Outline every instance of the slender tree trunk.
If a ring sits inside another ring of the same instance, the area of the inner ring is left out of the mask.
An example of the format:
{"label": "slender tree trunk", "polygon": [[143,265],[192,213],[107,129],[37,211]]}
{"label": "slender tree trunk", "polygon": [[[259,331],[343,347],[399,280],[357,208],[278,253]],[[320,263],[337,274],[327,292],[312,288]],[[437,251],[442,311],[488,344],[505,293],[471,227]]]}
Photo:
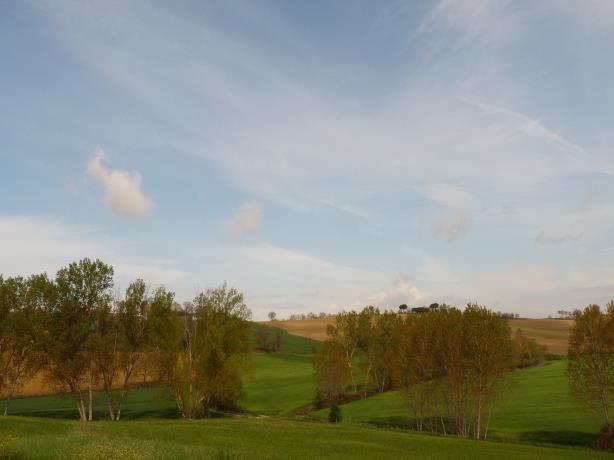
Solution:
{"label": "slender tree trunk", "polygon": [[90,364],[90,374],[88,386],[89,399],[88,402],[88,420],[92,422],[93,416],[93,370],[91,366],[91,361]]}
{"label": "slender tree trunk", "polygon": [[76,403],[80,418],[80,421],[87,421],[85,407],[82,393],[80,389],[77,389],[77,392],[78,398],[76,401]]}
{"label": "slender tree trunk", "polygon": [[121,415],[121,411],[127,395],[128,389],[128,383],[134,367],[132,363],[125,369],[125,373],[123,382],[119,397],[118,406],[116,413],[116,420],[120,420]]}
{"label": "slender tree trunk", "polygon": [[488,413],[487,421],[486,425],[483,439],[486,440],[489,427],[491,418],[492,410],[490,409],[489,408]]}
{"label": "slender tree trunk", "polygon": [[476,409],[477,413],[476,414],[476,418],[475,437],[476,439],[480,439],[481,425],[481,393],[478,397],[478,401]]}
{"label": "slender tree trunk", "polygon": [[444,437],[445,436],[447,435],[446,430],[446,428],[443,416],[441,415],[440,414],[440,419],[442,427]]}
{"label": "slender tree trunk", "polygon": [[371,372],[372,367],[371,360],[369,360],[369,366],[366,373],[365,377],[364,386],[364,397],[366,400],[367,396],[368,388],[369,376]]}
{"label": "slender tree trunk", "polygon": [[109,414],[111,420],[115,420],[115,413],[113,407],[112,400],[112,396],[110,391],[107,391],[107,402]]}
{"label": "slender tree trunk", "polygon": [[353,392],[356,393],[357,391],[356,379],[355,379],[351,356],[347,356],[347,362],[350,374],[351,381],[353,389]]}
{"label": "slender tree trunk", "polygon": [[601,399],[604,415],[607,431],[608,429],[608,434],[611,438],[614,434],[614,429],[610,421],[609,411],[609,407],[605,388],[602,388],[601,393]]}

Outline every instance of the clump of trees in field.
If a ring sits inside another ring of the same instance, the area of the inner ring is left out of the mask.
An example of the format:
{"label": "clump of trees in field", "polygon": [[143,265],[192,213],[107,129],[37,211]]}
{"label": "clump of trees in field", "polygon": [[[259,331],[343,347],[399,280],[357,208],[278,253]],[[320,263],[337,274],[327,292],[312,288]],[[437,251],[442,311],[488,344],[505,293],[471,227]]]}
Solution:
{"label": "clump of trees in field", "polygon": [[575,315],[576,322],[569,339],[569,355],[568,372],[572,392],[576,398],[600,416],[603,422],[602,436],[597,443],[597,447],[614,450],[614,384],[614,302],[609,302],[603,312],[598,305],[591,305]]}
{"label": "clump of trees in field", "polygon": [[255,326],[255,331],[254,335],[255,339],[256,349],[268,353],[274,353],[280,351],[284,340],[285,332],[283,329],[271,327],[263,324],[257,323]]}
{"label": "clump of trees in field", "polygon": [[544,362],[547,351],[547,347],[538,343],[534,338],[527,337],[522,333],[521,329],[517,329],[512,339],[512,351],[515,367],[519,368],[523,368],[535,366],[542,364]]}
{"label": "clump of trees in field", "polygon": [[[400,390],[413,416],[415,429],[455,434],[464,437],[486,438],[492,411],[509,386],[508,373],[514,367],[509,325],[495,313],[477,305],[470,305],[463,311],[445,306],[431,309],[421,314],[401,315],[391,312],[380,312],[376,307],[367,307],[359,313],[352,311],[338,314],[334,325],[329,326],[328,337],[323,348],[313,359],[320,390],[331,400],[338,401],[346,397],[346,387],[353,393],[382,392],[393,388]],[[360,374],[363,381],[357,381]]]}
{"label": "clump of trees in field", "polygon": [[198,294],[193,301],[180,306],[174,302],[174,294],[162,286],[150,293],[143,279],[130,284],[122,296],[113,296],[113,268],[98,260],[83,259],[59,270],[53,280],[44,275],[34,275],[29,278],[0,278],[0,394],[5,395],[4,415],[16,390],[35,374],[42,372],[47,383],[57,391],[69,394],[73,399],[81,420],[88,421],[93,419],[94,392],[101,389],[106,399],[108,415],[111,420],[119,420],[130,388],[137,373],[151,371],[151,377],[171,394],[183,419],[209,415],[212,410],[233,408],[241,393],[241,378],[250,361],[249,319],[250,313],[238,291],[225,285]]}

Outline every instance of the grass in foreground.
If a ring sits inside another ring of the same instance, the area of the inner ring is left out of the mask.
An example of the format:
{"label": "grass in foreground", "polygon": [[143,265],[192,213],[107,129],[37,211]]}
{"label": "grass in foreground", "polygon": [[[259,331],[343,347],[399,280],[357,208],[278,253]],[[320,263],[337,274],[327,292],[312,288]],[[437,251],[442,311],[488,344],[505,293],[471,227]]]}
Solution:
{"label": "grass in foreground", "polygon": [[352,459],[359,458],[378,459],[419,458],[481,458],[552,459],[613,458],[613,456],[582,449],[543,447],[497,442],[462,440],[351,425],[336,425],[275,419],[216,419],[192,422],[168,421],[97,422],[83,423],[73,421],[14,417],[0,418],[0,458],[58,458],[103,459],[115,458],[128,459],[153,458],[168,459],[185,458],[260,459],[316,458],[321,459]]}

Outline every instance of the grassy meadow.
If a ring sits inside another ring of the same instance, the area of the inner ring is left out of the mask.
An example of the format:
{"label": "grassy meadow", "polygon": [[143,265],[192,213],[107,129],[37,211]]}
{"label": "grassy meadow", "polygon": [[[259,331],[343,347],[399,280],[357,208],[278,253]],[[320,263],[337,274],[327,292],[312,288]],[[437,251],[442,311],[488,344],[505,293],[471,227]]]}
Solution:
{"label": "grassy meadow", "polygon": [[326,422],[328,410],[316,411],[305,417],[300,415],[313,399],[316,390],[311,356],[318,343],[310,339],[287,334],[280,353],[255,352],[252,357],[251,370],[245,378],[244,395],[240,402],[241,412],[208,420],[186,422],[179,420],[174,403],[153,386],[131,390],[121,422],[106,421],[105,399],[98,395],[95,413],[96,422],[83,424],[76,421],[77,413],[70,398],[50,395],[14,399],[9,417],[0,419],[0,458],[354,458],[495,458],[614,458],[587,448],[598,432],[600,424],[570,399],[563,360],[548,362],[545,366],[513,373],[514,387],[511,396],[493,419],[488,441],[479,442],[411,432],[407,427],[410,414],[398,392],[390,392],[342,405],[343,422],[335,426]]}
{"label": "grassy meadow", "polygon": [[379,428],[348,425],[334,425],[276,418],[254,419],[215,419],[186,422],[174,420],[157,420],[122,422],[100,422],[87,424],[71,421],[36,418],[9,417],[0,421],[1,443],[0,458],[41,458],[112,459],[154,458],[165,459],[191,458],[234,459],[350,459],[359,458],[382,459],[417,458],[421,459],[444,458],[461,458],[568,459],[613,458],[607,455],[580,449],[553,447],[545,447],[497,442],[484,442],[440,437]]}

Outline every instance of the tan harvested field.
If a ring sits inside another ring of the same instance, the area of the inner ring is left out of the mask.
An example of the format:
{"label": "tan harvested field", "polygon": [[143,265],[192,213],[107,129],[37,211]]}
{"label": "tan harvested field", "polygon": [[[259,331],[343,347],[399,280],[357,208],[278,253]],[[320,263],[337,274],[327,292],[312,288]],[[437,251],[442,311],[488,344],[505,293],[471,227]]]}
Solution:
{"label": "tan harvested field", "polygon": [[[508,321],[513,332],[520,328],[526,336],[534,338],[538,343],[548,346],[548,354],[561,355],[566,355],[569,335],[570,331],[574,324],[574,320],[540,319],[516,319]],[[335,322],[335,318],[319,318],[310,320],[291,320],[268,322],[266,324],[282,328],[295,335],[322,341],[326,339],[326,326]]]}
{"label": "tan harvested field", "polygon": [[286,320],[270,322],[265,322],[264,324],[285,329],[290,333],[299,336],[309,338],[315,340],[324,341],[326,338],[326,328],[328,324],[335,324],[335,317],[330,317],[328,318],[321,318],[310,320]]}
{"label": "tan harvested field", "polygon": [[[16,391],[15,396],[20,397],[37,396],[55,394],[59,393],[53,387],[46,383],[42,371],[25,383],[21,388]],[[152,383],[152,380],[150,376],[144,376],[143,371],[139,372],[135,372],[130,380],[130,385],[135,387],[145,385]],[[0,400],[5,396],[0,393]],[[118,378],[118,388],[120,383]]]}
{"label": "tan harvested field", "polygon": [[567,355],[568,343],[570,332],[574,324],[574,320],[540,319],[519,319],[508,321],[513,332],[520,328],[524,335],[534,338],[538,343],[548,346],[548,354],[561,355]]}

